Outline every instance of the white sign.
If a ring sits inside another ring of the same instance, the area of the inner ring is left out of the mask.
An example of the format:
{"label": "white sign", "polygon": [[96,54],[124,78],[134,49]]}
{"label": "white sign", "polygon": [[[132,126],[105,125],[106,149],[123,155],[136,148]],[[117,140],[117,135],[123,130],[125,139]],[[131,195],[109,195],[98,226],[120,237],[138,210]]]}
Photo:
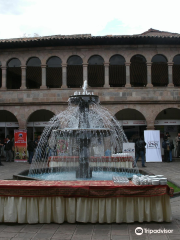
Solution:
{"label": "white sign", "polygon": [[5,127],[5,122],[0,122],[0,127]]}
{"label": "white sign", "polygon": [[180,120],[155,120],[154,125],[180,125]]}
{"label": "white sign", "polygon": [[145,130],[144,133],[144,137],[146,144],[146,162],[162,162],[161,150],[160,145],[160,131],[158,130]]}
{"label": "white sign", "polygon": [[119,121],[121,125],[126,126],[134,126],[134,125],[138,126],[142,125],[140,126],[147,125],[146,122],[146,120],[121,120]]}
{"label": "white sign", "polygon": [[[133,125],[140,126],[146,126],[147,124],[146,120],[119,120],[119,123],[124,126],[135,126]],[[154,125],[180,125],[180,120],[155,120]]]}
{"label": "white sign", "polygon": [[34,127],[32,126],[37,127],[43,127],[47,126],[49,122],[48,121],[46,122],[29,122],[27,123],[27,127]]}
{"label": "white sign", "polygon": [[17,122],[6,122],[6,127],[19,127],[19,123]]}
{"label": "white sign", "polygon": [[134,158],[135,156],[135,143],[123,143],[123,153],[130,153]]}
{"label": "white sign", "polygon": [[27,127],[33,127],[33,122],[27,122]]}

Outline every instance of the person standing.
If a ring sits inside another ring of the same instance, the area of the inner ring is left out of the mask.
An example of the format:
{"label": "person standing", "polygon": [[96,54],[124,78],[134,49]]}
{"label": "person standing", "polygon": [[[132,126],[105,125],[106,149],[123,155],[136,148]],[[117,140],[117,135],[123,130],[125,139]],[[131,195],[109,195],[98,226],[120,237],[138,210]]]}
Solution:
{"label": "person standing", "polygon": [[34,154],[35,144],[33,140],[29,140],[31,141],[28,141],[28,145],[27,149],[29,154],[29,158],[28,161],[30,165],[32,162],[33,156]]}
{"label": "person standing", "polygon": [[7,140],[7,142],[5,146],[6,156],[6,161],[9,162],[7,161],[11,162],[12,160],[12,142],[10,141],[10,137],[8,134],[6,138]]}
{"label": "person standing", "polygon": [[177,157],[180,158],[180,132],[179,130],[177,137],[175,138],[177,153]]}
{"label": "person standing", "polygon": [[162,146],[164,149],[164,162],[172,162],[172,149],[174,149],[173,141],[170,137],[169,133],[167,131],[165,137],[164,135],[164,140],[162,144]]}
{"label": "person standing", "polygon": [[2,147],[5,145],[1,143],[1,139],[0,141],[0,166],[5,166],[1,163],[1,159]]}
{"label": "person standing", "polygon": [[145,148],[146,144],[141,136],[138,141],[137,141],[135,145],[136,151],[136,158],[135,160],[136,164],[139,158],[140,156],[142,160],[142,167],[146,167],[145,164]]}

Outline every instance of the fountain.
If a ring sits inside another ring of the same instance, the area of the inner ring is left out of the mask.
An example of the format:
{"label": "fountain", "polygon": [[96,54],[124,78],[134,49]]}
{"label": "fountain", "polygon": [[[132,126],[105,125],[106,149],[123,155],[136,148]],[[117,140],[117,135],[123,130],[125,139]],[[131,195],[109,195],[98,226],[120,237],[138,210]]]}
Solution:
{"label": "fountain", "polygon": [[28,177],[37,179],[58,180],[78,180],[76,179],[91,180],[106,179],[111,180],[113,174],[124,175],[130,177],[134,174],[140,174],[131,154],[123,153],[123,143],[128,141],[120,124],[108,111],[108,110],[100,106],[99,98],[91,92],[87,91],[87,81],[84,81],[82,92],[75,92],[74,95],[70,96],[68,101],[69,105],[67,109],[51,119],[49,123],[43,132],[32,162]]}
{"label": "fountain", "polygon": [[[0,180],[0,222],[37,223],[49,223],[51,222],[62,223],[66,221],[70,223],[81,222],[85,223],[89,222],[94,223],[111,223],[154,221],[160,222],[165,221],[169,222],[172,220],[170,202],[170,198],[172,191],[166,184],[152,186],[152,178],[146,176],[138,177],[139,171],[131,154],[123,153],[123,143],[127,143],[127,139],[122,128],[118,122],[105,108],[101,107],[97,96],[87,91],[87,82],[85,81],[83,87],[83,92],[77,92],[69,98],[69,105],[67,109],[51,119],[48,125],[44,130],[36,150],[30,170],[23,174],[15,176],[16,181],[12,180]],[[129,181],[126,177],[131,178],[133,175],[133,181]]]}

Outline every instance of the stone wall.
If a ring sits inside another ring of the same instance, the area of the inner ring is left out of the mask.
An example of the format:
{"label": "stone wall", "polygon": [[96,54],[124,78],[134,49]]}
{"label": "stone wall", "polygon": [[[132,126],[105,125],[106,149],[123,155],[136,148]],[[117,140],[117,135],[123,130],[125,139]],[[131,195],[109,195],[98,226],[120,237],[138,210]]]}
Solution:
{"label": "stone wall", "polygon": [[[78,55],[83,59],[83,63],[86,64],[92,55],[99,55],[103,57],[105,64],[109,62],[110,57],[116,54],[122,55],[125,59],[126,63],[130,62],[132,56],[136,54],[142,54],[146,59],[147,63],[150,63],[153,56],[157,54],[162,54],[167,58],[168,62],[172,64],[173,59],[175,55],[180,54],[180,46],[168,46],[148,45],[144,46],[140,45],[129,46],[125,45],[117,46],[99,46],[53,47],[30,49],[11,49],[0,52],[0,60],[2,67],[6,67],[8,61],[13,58],[19,58],[22,66],[25,66],[27,61],[31,57],[37,57],[41,60],[41,64],[45,65],[49,57],[53,56],[57,56],[61,58],[62,64],[66,64],[70,55]],[[94,94],[99,96],[102,104],[115,115],[119,111],[126,108],[131,108],[140,111],[144,116],[147,122],[147,129],[154,129],[154,121],[159,113],[163,110],[169,108],[176,108],[180,109],[180,88],[171,86],[167,87],[151,87],[137,88],[128,86],[121,88],[110,88],[106,86],[103,88],[91,88],[90,90],[94,92]],[[7,90],[0,89],[0,110],[8,110],[16,116],[18,120],[20,128],[26,128],[26,124],[30,115],[35,111],[41,109],[49,110],[56,114],[59,112],[64,110],[67,106],[67,101],[69,96],[74,94],[74,91],[78,91],[78,89],[64,89],[43,89],[31,90],[27,89],[11,90]]]}
{"label": "stone wall", "polygon": [[[101,104],[105,107],[114,115],[120,110],[128,108],[135,109],[141,112],[144,116],[147,122],[147,128],[154,128],[154,121],[159,113],[163,110],[169,108],[176,108],[180,109],[180,88],[155,88],[151,89],[141,88],[107,88],[91,89],[94,93],[94,95],[98,95],[100,99]],[[17,118],[21,128],[26,128],[26,123],[30,115],[37,110],[42,109],[49,110],[56,114],[64,110],[67,106],[67,101],[69,96],[74,94],[77,89],[69,89],[65,90],[59,89],[49,89],[45,90],[26,90],[0,91],[0,110],[7,110],[14,114]]]}

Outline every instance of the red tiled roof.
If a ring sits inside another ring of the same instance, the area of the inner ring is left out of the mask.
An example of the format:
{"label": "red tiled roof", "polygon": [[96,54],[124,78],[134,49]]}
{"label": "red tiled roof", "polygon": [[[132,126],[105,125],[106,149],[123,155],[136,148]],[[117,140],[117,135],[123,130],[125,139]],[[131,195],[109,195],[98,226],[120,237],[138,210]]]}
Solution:
{"label": "red tiled roof", "polygon": [[180,44],[180,34],[160,31],[151,28],[147,31],[143,33],[135,35],[115,35],[97,36],[93,36],[90,34],[65,35],[41,36],[20,38],[4,39],[0,39],[0,49],[7,48],[15,48],[34,47],[57,46],[65,46],[88,45],[126,45],[149,44],[169,44],[171,45],[176,44]]}

